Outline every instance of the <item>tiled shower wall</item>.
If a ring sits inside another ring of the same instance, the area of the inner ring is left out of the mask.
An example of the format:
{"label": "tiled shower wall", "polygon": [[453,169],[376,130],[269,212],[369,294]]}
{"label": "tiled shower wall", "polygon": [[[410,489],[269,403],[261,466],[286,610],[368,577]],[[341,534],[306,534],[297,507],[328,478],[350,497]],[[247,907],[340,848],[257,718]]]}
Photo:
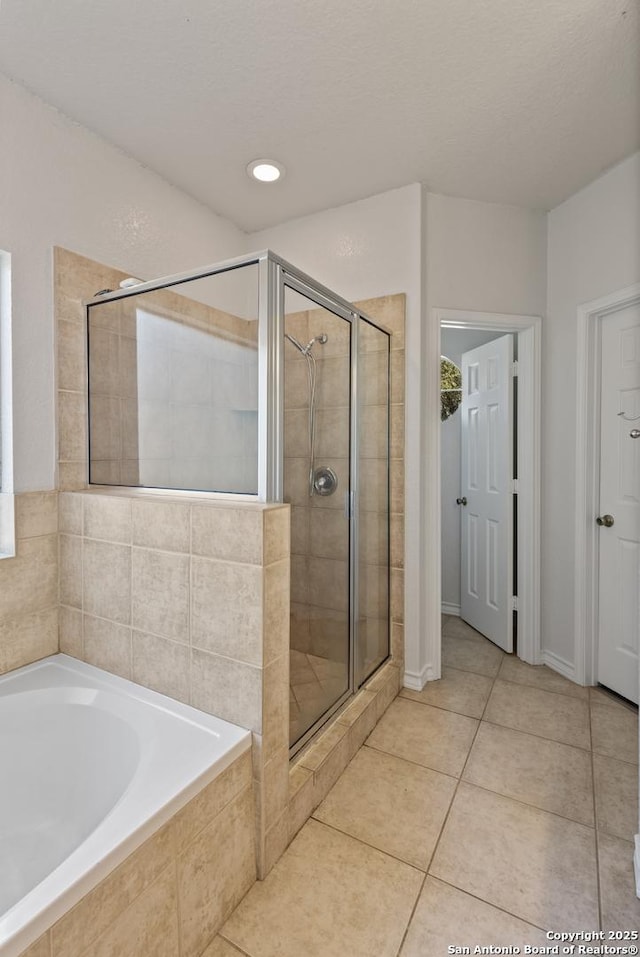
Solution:
{"label": "tiled shower wall", "polygon": [[31,492],[15,495],[16,541],[16,556],[0,559],[0,674],[58,652],[58,599],[57,595],[58,565],[57,533],[58,525],[57,492]]}
{"label": "tiled shower wall", "polygon": [[[329,497],[309,496],[309,388],[306,360],[292,344],[285,343],[285,500],[292,504],[291,521],[291,644],[296,650],[339,661],[345,657],[348,626],[348,525],[343,518],[344,498],[339,484],[338,493]],[[378,599],[386,600],[386,513],[380,511],[379,503],[386,500],[387,365],[381,335],[364,325],[361,340],[363,432],[361,438],[361,631],[366,633],[367,659],[376,659],[386,626],[378,613]],[[315,465],[329,465],[341,477],[348,477],[350,376],[348,324],[331,317],[324,309],[286,314],[285,330],[303,343],[328,330],[328,343],[314,345],[317,371]],[[359,302],[357,307],[391,331],[389,364],[390,434],[390,557],[392,653],[397,664],[403,662],[404,581],[404,336],[405,296],[401,294]]]}

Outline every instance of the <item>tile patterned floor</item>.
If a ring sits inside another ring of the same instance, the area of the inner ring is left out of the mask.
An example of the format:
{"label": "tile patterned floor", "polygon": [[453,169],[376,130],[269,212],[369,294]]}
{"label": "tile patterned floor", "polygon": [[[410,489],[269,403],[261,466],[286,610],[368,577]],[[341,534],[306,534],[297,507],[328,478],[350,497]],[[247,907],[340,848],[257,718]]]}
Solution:
{"label": "tile patterned floor", "polygon": [[501,652],[458,619],[443,620],[444,675],[418,694],[404,689],[267,879],[252,888],[204,955],[214,957],[441,957],[450,945],[473,946],[548,945],[546,930],[640,930],[640,901],[635,897],[632,861],[638,802],[638,712],[601,690],[579,688],[545,667],[533,668]]}

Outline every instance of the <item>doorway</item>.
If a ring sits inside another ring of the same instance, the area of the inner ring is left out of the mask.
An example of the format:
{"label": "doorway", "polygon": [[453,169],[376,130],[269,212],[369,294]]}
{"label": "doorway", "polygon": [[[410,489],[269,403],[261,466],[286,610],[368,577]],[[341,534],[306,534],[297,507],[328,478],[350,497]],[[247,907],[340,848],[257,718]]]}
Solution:
{"label": "doorway", "polygon": [[[519,440],[514,458],[514,475],[518,481],[515,513],[517,517],[518,535],[513,554],[517,575],[513,595],[517,597],[515,605],[517,612],[518,656],[530,664],[539,664],[543,661],[540,646],[539,619],[540,461],[539,448],[540,418],[540,349],[541,319],[537,317],[482,313],[470,311],[434,309],[434,317],[440,331],[440,355],[446,355],[445,344],[455,332],[469,334],[469,345],[474,335],[476,344],[496,340],[510,334],[518,360],[518,399],[515,418]],[[457,611],[456,602],[447,602],[444,588],[439,596],[445,614]],[[444,497],[451,498],[451,489],[443,477],[440,497],[441,515]],[[442,561],[442,583],[446,587],[447,568]],[[442,434],[440,462],[447,453]],[[459,507],[455,499],[465,497],[458,493],[454,497],[454,507]],[[458,474],[454,488],[461,487]],[[505,571],[511,585],[511,572]]]}
{"label": "doorway", "polygon": [[517,576],[514,555],[517,551],[517,442],[515,416],[517,397],[516,336],[502,331],[443,328],[441,338],[443,375],[441,385],[442,586],[442,612],[446,615],[456,615],[507,653],[514,652],[516,613],[513,608],[513,599],[517,592]]}
{"label": "doorway", "polygon": [[585,684],[601,684],[633,702],[638,703],[638,626],[637,584],[640,565],[640,506],[638,488],[640,477],[640,284],[582,306],[578,319],[578,411],[576,490],[576,642],[579,677]]}

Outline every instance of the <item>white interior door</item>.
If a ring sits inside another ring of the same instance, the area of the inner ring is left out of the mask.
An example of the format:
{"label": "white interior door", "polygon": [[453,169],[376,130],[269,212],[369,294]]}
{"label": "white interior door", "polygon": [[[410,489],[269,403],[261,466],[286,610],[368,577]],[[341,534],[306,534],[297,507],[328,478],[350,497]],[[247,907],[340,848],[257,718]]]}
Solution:
{"label": "white interior door", "polygon": [[508,652],[513,651],[513,616],[512,611],[513,577],[513,340],[511,335],[505,335],[462,355],[461,538],[461,617],[476,629]]}
{"label": "white interior door", "polygon": [[604,519],[599,536],[599,594],[598,681],[632,701],[638,703],[638,656],[640,561],[640,437],[633,436],[640,428],[640,307],[636,305],[605,316],[601,321],[600,492],[600,520]]}

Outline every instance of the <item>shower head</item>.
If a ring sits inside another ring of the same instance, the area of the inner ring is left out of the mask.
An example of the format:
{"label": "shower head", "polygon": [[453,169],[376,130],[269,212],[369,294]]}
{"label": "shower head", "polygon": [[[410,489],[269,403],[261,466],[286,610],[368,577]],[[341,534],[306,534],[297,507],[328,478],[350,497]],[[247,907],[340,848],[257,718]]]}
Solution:
{"label": "shower head", "polygon": [[328,340],[328,336],[324,333],[315,336],[304,346],[293,336],[285,332],[284,334],[287,339],[305,356],[309,355],[313,346],[317,342],[320,344],[325,344]]}
{"label": "shower head", "polygon": [[322,333],[313,337],[307,345],[306,350],[310,350],[314,343],[318,342],[319,344],[324,345],[328,341],[328,337],[326,333]]}

